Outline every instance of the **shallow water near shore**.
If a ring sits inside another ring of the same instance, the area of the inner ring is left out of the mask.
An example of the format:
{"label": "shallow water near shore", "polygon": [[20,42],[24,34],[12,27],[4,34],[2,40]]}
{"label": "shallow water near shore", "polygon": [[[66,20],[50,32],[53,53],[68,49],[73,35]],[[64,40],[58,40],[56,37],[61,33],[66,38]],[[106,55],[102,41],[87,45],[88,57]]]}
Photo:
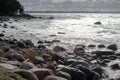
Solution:
{"label": "shallow water near shore", "polygon": [[[29,40],[29,38],[33,39],[34,43],[37,40],[52,40],[56,39],[61,41],[60,45],[61,44],[67,44],[71,45],[82,44],[114,44],[118,44],[118,47],[120,43],[120,14],[116,13],[35,13],[31,13],[32,15],[44,17],[54,17],[54,19],[39,19],[25,20],[21,20],[17,22],[13,23],[13,25],[18,26],[18,31],[19,38],[23,39],[28,38]],[[94,23],[98,21],[99,21],[103,24],[101,25],[95,25]],[[10,30],[9,32],[11,32]],[[15,34],[14,32],[13,34]],[[25,35],[22,35],[23,34]]]}

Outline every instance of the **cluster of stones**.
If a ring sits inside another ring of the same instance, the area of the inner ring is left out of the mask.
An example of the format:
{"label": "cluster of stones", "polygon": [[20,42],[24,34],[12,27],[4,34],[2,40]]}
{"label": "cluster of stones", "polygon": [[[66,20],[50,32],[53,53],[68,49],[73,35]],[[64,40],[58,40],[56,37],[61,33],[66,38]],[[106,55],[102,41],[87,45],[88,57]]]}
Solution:
{"label": "cluster of stones", "polygon": [[[115,44],[107,46],[107,47],[104,45],[97,45],[99,46],[93,45],[87,45],[89,46],[81,45],[77,45],[74,49],[72,53],[67,51],[65,48],[58,46],[57,46],[52,49],[50,49],[44,45],[33,46],[35,45],[29,40],[24,40],[18,41],[14,39],[15,40],[6,40],[0,39],[0,67],[6,68],[7,69],[19,75],[28,80],[99,80],[106,79],[108,80],[109,76],[106,70],[103,69],[103,67],[107,67],[107,64],[113,60],[119,59],[120,54],[115,51],[117,51],[117,47]],[[115,65],[111,65],[111,69],[114,70],[119,70],[120,68],[119,64],[113,64]],[[92,50],[90,53],[88,49]]]}

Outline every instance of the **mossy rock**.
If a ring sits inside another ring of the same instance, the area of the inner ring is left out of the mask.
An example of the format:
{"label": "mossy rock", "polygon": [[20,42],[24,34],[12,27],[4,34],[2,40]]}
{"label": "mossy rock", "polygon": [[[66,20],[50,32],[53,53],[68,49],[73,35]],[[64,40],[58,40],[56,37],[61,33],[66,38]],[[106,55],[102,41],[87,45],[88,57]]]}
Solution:
{"label": "mossy rock", "polygon": [[0,57],[5,57],[5,53],[1,48],[0,51]]}
{"label": "mossy rock", "polygon": [[1,67],[0,68],[0,80],[27,80],[18,75],[8,70]]}

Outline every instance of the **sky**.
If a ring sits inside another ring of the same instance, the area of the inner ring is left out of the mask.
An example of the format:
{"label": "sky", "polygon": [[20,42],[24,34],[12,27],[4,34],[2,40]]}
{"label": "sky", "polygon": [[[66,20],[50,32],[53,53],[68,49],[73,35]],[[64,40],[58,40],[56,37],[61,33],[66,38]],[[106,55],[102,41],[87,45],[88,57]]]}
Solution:
{"label": "sky", "polygon": [[18,0],[21,2],[25,9],[25,11],[90,11],[88,12],[92,11],[90,12],[95,11],[99,11],[103,12],[101,11],[112,12],[120,12],[120,0]]}

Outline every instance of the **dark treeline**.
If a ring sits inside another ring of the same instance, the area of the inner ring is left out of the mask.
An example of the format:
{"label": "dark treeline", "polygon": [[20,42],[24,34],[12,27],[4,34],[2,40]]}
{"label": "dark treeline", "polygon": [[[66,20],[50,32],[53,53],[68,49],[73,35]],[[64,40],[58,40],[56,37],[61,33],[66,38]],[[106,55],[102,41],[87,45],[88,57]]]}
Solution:
{"label": "dark treeline", "polygon": [[14,16],[20,14],[24,14],[24,9],[22,5],[21,5],[19,1],[15,0],[0,0],[0,16]]}

